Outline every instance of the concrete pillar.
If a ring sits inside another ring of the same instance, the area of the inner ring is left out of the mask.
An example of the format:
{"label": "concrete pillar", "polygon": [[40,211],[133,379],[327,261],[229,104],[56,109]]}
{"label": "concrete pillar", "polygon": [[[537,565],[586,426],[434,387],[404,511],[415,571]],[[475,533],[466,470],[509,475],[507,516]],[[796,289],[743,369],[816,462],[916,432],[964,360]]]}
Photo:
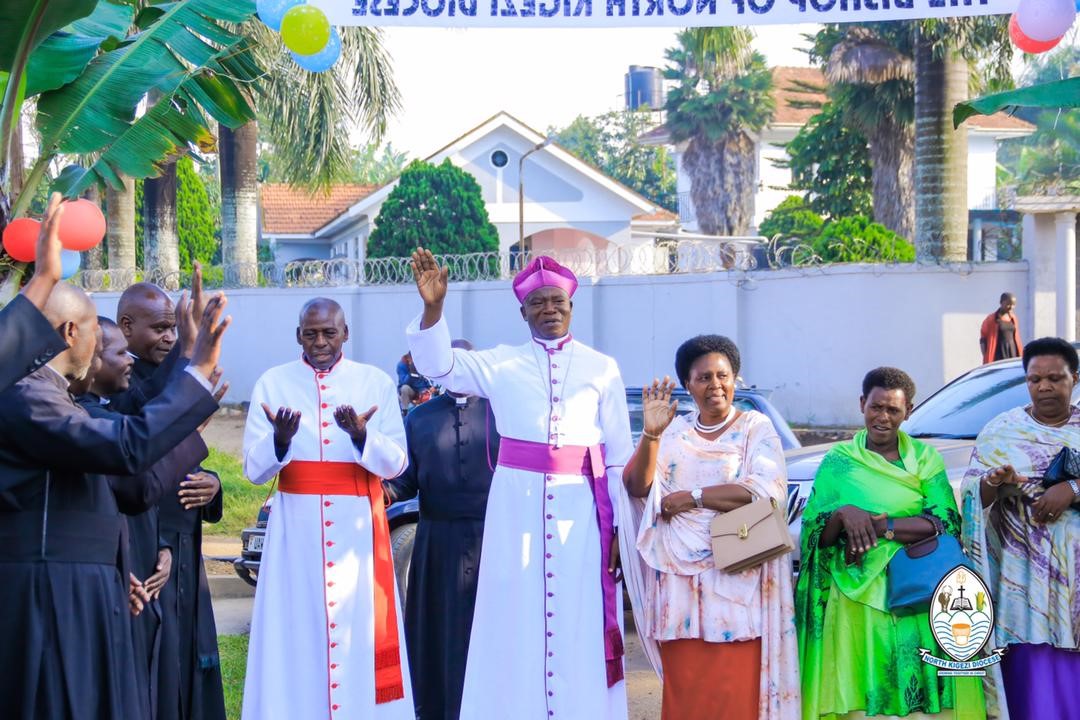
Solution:
{"label": "concrete pillar", "polygon": [[1055,225],[1053,215],[1043,214],[1025,214],[1023,218],[1023,233],[1022,237],[1023,257],[1028,263],[1029,280],[1026,307],[1021,307],[1020,311],[1025,317],[1021,329],[1028,328],[1026,336],[1030,338],[1057,335],[1057,286]]}
{"label": "concrete pillar", "polygon": [[1069,341],[1076,341],[1076,214],[1072,212],[1061,212],[1054,216],[1055,237],[1057,308],[1057,335]]}

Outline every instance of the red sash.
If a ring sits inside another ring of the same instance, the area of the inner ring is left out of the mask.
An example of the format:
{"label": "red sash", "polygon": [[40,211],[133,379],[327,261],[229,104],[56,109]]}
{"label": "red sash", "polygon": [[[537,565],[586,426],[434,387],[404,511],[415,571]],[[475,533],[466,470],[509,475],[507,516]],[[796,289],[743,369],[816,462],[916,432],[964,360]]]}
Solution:
{"label": "red sash", "polygon": [[404,689],[395,601],[394,572],[385,502],[380,478],[355,463],[331,462],[292,461],[280,472],[279,489],[284,492],[297,494],[366,496],[371,501],[374,567],[374,615],[375,637],[374,658],[375,680],[375,703],[380,704],[404,698]]}

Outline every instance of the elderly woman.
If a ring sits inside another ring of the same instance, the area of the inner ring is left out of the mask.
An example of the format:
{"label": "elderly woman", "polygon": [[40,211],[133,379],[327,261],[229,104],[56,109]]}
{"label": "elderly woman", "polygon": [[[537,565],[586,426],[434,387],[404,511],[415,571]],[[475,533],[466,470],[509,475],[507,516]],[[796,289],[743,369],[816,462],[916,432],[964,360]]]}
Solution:
{"label": "elderly woman", "polygon": [[1031,404],[999,414],[980,432],[963,484],[964,542],[970,556],[979,563],[994,600],[996,646],[1007,648],[998,680],[1002,680],[1007,705],[996,698],[1001,718],[1080,718],[1080,551],[1080,513],[1076,510],[1080,486],[1074,480],[1044,487],[1042,481],[1053,458],[1065,447],[1080,451],[1080,411],[1071,401],[1078,378],[1078,353],[1070,344],[1058,338],[1041,338],[1030,343],[1022,353]]}
{"label": "elderly woman", "polygon": [[733,575],[715,568],[711,547],[710,522],[719,513],[734,510],[758,498],[786,499],[786,469],[779,439],[769,419],[758,412],[737,410],[733,402],[741,355],[733,342],[723,336],[707,335],[688,340],[677,351],[675,362],[678,378],[696,403],[696,411],[678,418],[671,395],[675,385],[667,378],[644,389],[644,432],[623,476],[629,495],[647,499],[636,547],[646,565],[654,571],[647,574],[643,636],[659,643],[663,672],[663,719],[787,720],[799,718],[797,651],[793,619],[791,558],[789,554]]}
{"label": "elderly woman", "polygon": [[977,680],[959,683],[965,697],[959,702],[952,679],[939,678],[937,668],[923,662],[918,648],[937,648],[926,611],[897,616],[887,607],[887,568],[892,557],[906,545],[927,538],[939,530],[959,538],[960,518],[940,453],[899,430],[901,423],[909,416],[916,391],[908,374],[894,368],[878,368],[865,375],[860,403],[865,425],[851,440],[832,447],[821,463],[803,516],[801,565],[796,594],[804,718],[861,718],[869,716],[954,717],[952,707],[963,707],[966,712],[955,717],[979,717],[982,713],[982,694]]}

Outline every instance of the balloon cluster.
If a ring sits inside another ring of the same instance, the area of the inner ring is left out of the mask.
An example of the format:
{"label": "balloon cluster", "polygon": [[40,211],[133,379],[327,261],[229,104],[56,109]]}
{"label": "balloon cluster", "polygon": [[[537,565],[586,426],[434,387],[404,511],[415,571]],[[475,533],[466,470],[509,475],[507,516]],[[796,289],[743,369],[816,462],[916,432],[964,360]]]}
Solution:
{"label": "balloon cluster", "polygon": [[1080,0],[1021,0],[1009,23],[1009,32],[1013,44],[1024,52],[1034,54],[1045,52],[1057,46],[1073,24],[1080,9]]}
{"label": "balloon cluster", "polygon": [[331,26],[326,15],[321,9],[306,4],[306,0],[257,0],[256,5],[258,15],[261,21],[273,30],[279,32],[283,41],[297,65],[311,72],[321,73],[331,68],[341,55],[341,41],[337,30]]}
{"label": "balloon cluster", "polygon": [[[63,249],[61,253],[62,277],[66,279],[74,275],[80,268],[80,253],[100,244],[106,233],[106,221],[98,205],[90,200],[79,199],[65,202],[63,214],[60,219],[59,234]],[[33,262],[36,258],[36,245],[41,226],[40,221],[30,218],[19,218],[12,221],[5,227],[2,238],[3,248],[11,258],[19,262]]]}

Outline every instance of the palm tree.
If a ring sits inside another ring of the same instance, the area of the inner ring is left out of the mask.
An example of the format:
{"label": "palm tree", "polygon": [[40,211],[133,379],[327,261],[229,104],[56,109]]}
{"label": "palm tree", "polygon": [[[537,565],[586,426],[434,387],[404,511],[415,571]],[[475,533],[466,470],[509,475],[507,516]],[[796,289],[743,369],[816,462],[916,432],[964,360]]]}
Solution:
{"label": "palm tree", "polygon": [[[388,119],[399,107],[399,93],[392,76],[390,59],[382,45],[382,31],[365,27],[340,28],[342,55],[332,70],[322,73],[310,73],[292,62],[278,35],[259,23],[246,23],[243,31],[257,45],[259,64],[275,69],[263,81],[261,93],[253,98],[260,120],[219,135],[219,157],[222,203],[222,256],[225,264],[254,264],[257,254],[258,144],[261,136],[272,145],[285,166],[283,174],[293,184],[323,191],[336,181],[348,176],[351,160],[350,127],[360,126],[378,139],[384,133]],[[248,285],[253,277],[245,277],[241,282]]]}
{"label": "palm tree", "polygon": [[914,240],[919,260],[934,261],[966,260],[967,256],[967,130],[954,131],[951,122],[952,107],[967,98],[970,85],[984,77],[994,85],[1007,84],[1011,51],[1004,19],[991,17],[909,22],[826,27],[816,38],[812,55],[826,62],[827,77],[839,86],[832,91],[836,100],[844,103],[850,122],[870,138],[874,177],[875,217],[898,233]]}
{"label": "palm tree", "polygon": [[152,280],[166,289],[176,289],[179,285],[179,254],[176,211],[176,193],[177,187],[176,164],[174,160],[168,163],[158,177],[145,179],[143,186],[144,264],[146,270],[153,272]]}
{"label": "palm tree", "polygon": [[107,232],[106,241],[109,270],[130,272],[131,277],[120,284],[125,285],[134,281],[134,271],[136,267],[135,222],[135,181],[131,177],[121,176],[122,187],[118,189],[111,186],[106,187]]}
{"label": "palm tree", "polygon": [[756,136],[772,118],[774,103],[771,93],[772,77],[763,56],[749,50],[750,33],[740,28],[714,28],[706,30],[684,31],[678,35],[679,46],[668,50],[666,56],[671,63],[664,74],[679,85],[669,93],[666,104],[668,128],[673,142],[687,142],[681,162],[691,177],[691,197],[702,233],[718,235],[742,235],[747,233],[752,220],[756,170]]}
{"label": "palm tree", "polygon": [[[1009,67],[1012,55],[1012,45],[1008,38],[1007,19],[988,16],[942,20],[923,20],[918,25],[915,41],[915,73],[916,243],[917,259],[925,261],[963,261],[968,258],[967,127],[953,128],[952,109],[969,98],[969,92],[980,77],[989,78],[990,84],[1000,86],[1011,82]],[[980,62],[986,63],[978,74],[971,71]]]}
{"label": "palm tree", "polygon": [[844,121],[867,138],[872,170],[873,215],[875,220],[905,238],[915,237],[913,96],[915,67],[911,54],[912,27],[907,22],[848,27],[830,26],[817,34],[811,56],[825,61],[825,74],[830,86],[828,92],[837,106],[843,108]]}

